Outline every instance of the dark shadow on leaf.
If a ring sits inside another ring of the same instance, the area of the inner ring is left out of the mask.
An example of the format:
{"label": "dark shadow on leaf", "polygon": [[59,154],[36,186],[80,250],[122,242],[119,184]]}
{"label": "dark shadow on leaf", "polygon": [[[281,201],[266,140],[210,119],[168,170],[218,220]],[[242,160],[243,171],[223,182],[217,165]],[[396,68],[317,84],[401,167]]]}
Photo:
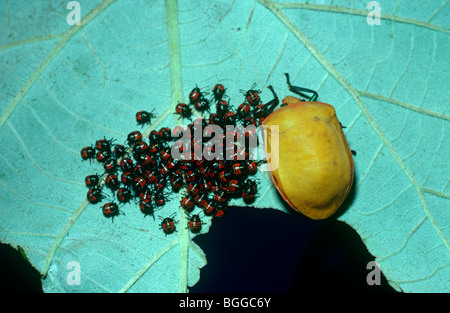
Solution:
{"label": "dark shadow on leaf", "polygon": [[336,292],[355,291],[368,292],[393,291],[384,279],[380,288],[367,288],[366,277],[369,271],[365,269],[368,262],[375,259],[369,253],[358,235],[350,226],[336,220],[316,221],[307,218],[300,214],[288,214],[274,209],[258,209],[246,207],[231,207],[223,219],[215,219],[209,233],[195,237],[194,241],[204,250],[208,263],[201,271],[200,280],[195,286],[188,288],[190,292],[312,292],[325,283],[325,289]]}
{"label": "dark shadow on leaf", "polygon": [[388,283],[383,274],[380,271],[380,285],[369,285],[367,282],[367,276],[373,268],[367,269],[367,265],[370,261],[374,261],[374,257],[370,254],[359,236],[350,226],[342,222],[330,219],[323,222],[321,230],[315,233],[302,255],[298,261],[292,284],[289,289],[290,292],[331,293],[351,292],[366,293],[391,293],[395,291]]}
{"label": "dark shadow on leaf", "polygon": [[4,244],[0,244],[0,275],[1,279],[0,288],[0,292],[5,293],[42,293],[41,276],[39,272],[15,249],[9,245]]}

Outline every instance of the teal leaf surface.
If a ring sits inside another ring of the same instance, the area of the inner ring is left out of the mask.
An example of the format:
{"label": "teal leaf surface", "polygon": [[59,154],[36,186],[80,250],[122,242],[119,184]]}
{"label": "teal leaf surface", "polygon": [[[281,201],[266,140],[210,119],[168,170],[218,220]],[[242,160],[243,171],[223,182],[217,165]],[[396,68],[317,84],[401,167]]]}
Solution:
{"label": "teal leaf surface", "polygon": [[[317,90],[321,101],[335,106],[351,149],[356,150],[354,195],[348,209],[337,217],[355,229],[378,262],[389,283],[397,289],[407,292],[450,292],[449,214],[450,183],[449,98],[449,25],[450,7],[447,0],[421,1],[381,1],[380,25],[368,25],[366,1],[309,1],[305,2],[245,1],[156,1],[98,0],[80,1],[81,21],[80,26],[67,24],[67,1],[0,1],[0,49],[1,61],[0,94],[0,197],[0,242],[23,247],[30,262],[45,277],[41,280],[45,292],[184,292],[198,281],[208,256],[191,239],[195,236],[186,229],[187,218],[179,204],[182,194],[170,194],[167,205],[154,215],[175,215],[178,232],[167,236],[160,230],[158,217],[143,217],[135,202],[123,206],[124,215],[111,220],[102,217],[100,206],[88,204],[84,176],[103,170],[98,165],[81,162],[80,149],[106,136],[124,142],[128,133],[136,129],[135,112],[153,109],[157,117],[150,126],[141,130],[145,137],[152,130],[181,123],[173,113],[177,102],[186,102],[190,90],[196,85],[209,88],[219,81],[226,86],[235,107],[244,99],[239,89],[249,89],[255,81],[263,99],[270,99],[271,93],[266,87],[271,84],[281,98],[288,94],[284,73],[290,73],[293,84]],[[266,173],[259,171],[259,192],[254,207],[287,210]],[[73,260],[80,265],[80,284],[70,284],[70,278]],[[206,218],[202,233],[207,233],[212,221]]]}

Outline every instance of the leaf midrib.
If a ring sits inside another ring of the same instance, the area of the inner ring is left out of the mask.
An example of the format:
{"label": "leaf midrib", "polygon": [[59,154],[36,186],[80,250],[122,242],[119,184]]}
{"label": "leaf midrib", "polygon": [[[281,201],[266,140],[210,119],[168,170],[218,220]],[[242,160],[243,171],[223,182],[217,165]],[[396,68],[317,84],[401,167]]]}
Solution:
{"label": "leaf midrib", "polygon": [[[147,137],[152,130],[157,128],[164,119],[171,113],[178,102],[183,100],[182,91],[181,68],[178,27],[177,4],[177,0],[167,0],[166,2],[169,45],[169,51],[172,91],[172,97],[170,106],[142,133],[143,137]],[[147,262],[131,279],[120,291],[124,292],[128,291],[159,258],[177,244],[180,244],[180,276],[178,292],[187,292],[188,266],[188,253],[190,238],[187,229],[182,228],[178,237]],[[46,258],[43,270],[44,278],[56,251],[69,230],[88,205],[89,201],[85,200],[72,216],[69,221],[58,235],[53,244]],[[187,223],[186,217],[180,207],[179,218],[182,225]],[[94,11],[99,11],[96,15],[100,12],[97,7]]]}

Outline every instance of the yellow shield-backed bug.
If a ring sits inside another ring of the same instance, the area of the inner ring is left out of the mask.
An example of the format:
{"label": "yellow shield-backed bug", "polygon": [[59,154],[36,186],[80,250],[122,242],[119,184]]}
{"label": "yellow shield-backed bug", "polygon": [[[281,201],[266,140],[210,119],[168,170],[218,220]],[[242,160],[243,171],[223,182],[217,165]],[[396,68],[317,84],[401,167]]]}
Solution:
{"label": "yellow shield-backed bug", "polygon": [[[353,172],[354,168],[352,154],[333,106],[328,104],[314,101],[319,97],[316,92],[305,88],[293,86],[290,83],[288,74],[286,74],[289,90],[304,97],[305,92],[314,94],[306,101],[290,96],[285,97],[282,102],[282,106],[267,117],[263,122],[267,127],[265,135],[268,164],[272,179],[278,191],[285,201],[295,210],[313,219],[324,219],[334,214],[340,206],[350,191],[353,181]],[[279,153],[269,153],[272,144],[271,140],[277,140]],[[277,130],[274,125],[278,126],[277,134],[272,134]]]}

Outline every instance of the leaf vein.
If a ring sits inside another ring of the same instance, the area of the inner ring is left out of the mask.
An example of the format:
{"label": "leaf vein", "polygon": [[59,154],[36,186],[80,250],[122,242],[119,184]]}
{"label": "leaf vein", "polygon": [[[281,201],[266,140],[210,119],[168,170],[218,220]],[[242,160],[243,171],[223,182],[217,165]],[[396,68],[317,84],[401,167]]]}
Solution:
{"label": "leaf vein", "polygon": [[317,48],[292,22],[281,10],[279,6],[268,0],[257,0],[265,6],[286,25],[298,39],[322,65],[353,97],[357,104],[364,114],[372,127],[377,133],[391,153],[396,162],[397,162],[408,178],[413,184],[415,186],[425,212],[438,236],[439,236],[449,249],[450,249],[448,241],[442,231],[439,227],[430,211],[426,201],[423,195],[422,188],[411,172],[407,167],[383,132],[375,121],[362,101],[358,92],[329,62]]}
{"label": "leaf vein", "polygon": [[34,84],[44,71],[54,58],[77,32],[85,26],[100,13],[116,0],[104,0],[101,4],[86,15],[81,22],[80,26],[75,25],[62,35],[61,39],[55,47],[39,66],[31,76],[30,78],[21,89],[0,117],[0,128],[2,128],[6,121],[24,97],[27,92]]}
{"label": "leaf vein", "polygon": [[[321,5],[302,3],[277,3],[277,7],[281,8],[292,9],[304,9],[317,11],[334,12],[338,13],[356,15],[363,16],[367,16],[368,12],[367,10],[359,10],[357,9],[338,6],[325,5]],[[388,20],[400,23],[409,24],[415,26],[427,28],[433,30],[438,31],[449,34],[450,33],[450,29],[443,27],[438,26],[430,23],[417,20],[405,17],[402,17],[391,14],[387,14],[381,13],[380,18],[384,20]],[[259,0],[265,2],[268,0]]]}

